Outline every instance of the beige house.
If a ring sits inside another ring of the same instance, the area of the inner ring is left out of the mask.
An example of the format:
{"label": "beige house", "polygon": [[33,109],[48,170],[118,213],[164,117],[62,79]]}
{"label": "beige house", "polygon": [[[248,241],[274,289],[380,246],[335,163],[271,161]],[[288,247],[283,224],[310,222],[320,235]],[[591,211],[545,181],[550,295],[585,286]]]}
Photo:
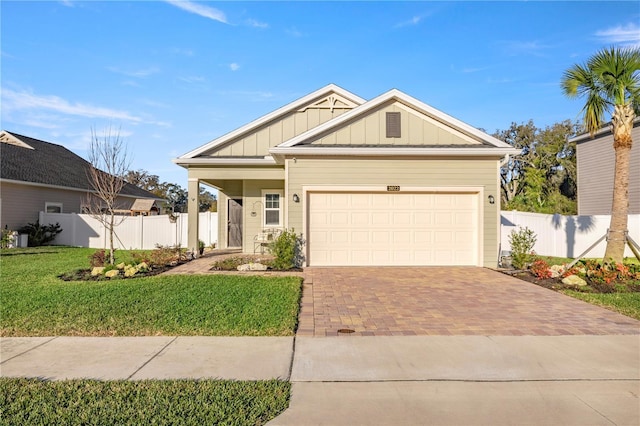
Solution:
{"label": "beige house", "polygon": [[[613,136],[611,126],[607,125],[597,132],[593,138],[587,133],[576,136],[569,141],[576,142],[577,169],[578,215],[607,215],[611,214],[614,175],[615,153],[613,147]],[[629,189],[629,214],[640,214],[640,117],[634,120],[634,126],[632,132],[633,145],[631,151]]]}
{"label": "beige house", "polygon": [[262,233],[280,229],[292,229],[303,235],[305,266],[406,265],[464,265],[497,266],[499,238],[499,165],[504,156],[520,152],[508,145],[395,89],[367,101],[335,85],[329,85],[185,154],[173,161],[189,170],[189,248],[197,248],[198,221],[197,196],[200,182],[219,189],[219,248],[241,248],[244,252],[253,253]]}

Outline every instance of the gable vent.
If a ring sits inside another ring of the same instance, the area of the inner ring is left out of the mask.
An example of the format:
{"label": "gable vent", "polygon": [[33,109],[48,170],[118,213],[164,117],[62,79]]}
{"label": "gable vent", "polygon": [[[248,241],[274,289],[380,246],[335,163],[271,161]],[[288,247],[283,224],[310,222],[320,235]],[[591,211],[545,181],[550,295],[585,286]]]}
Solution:
{"label": "gable vent", "polygon": [[401,138],[401,131],[400,112],[386,112],[386,138]]}

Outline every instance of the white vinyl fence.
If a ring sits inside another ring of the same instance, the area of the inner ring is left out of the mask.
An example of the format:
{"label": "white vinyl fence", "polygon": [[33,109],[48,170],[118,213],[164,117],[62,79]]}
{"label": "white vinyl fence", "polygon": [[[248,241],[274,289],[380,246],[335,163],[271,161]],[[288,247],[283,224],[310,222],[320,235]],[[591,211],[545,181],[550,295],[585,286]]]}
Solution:
{"label": "white vinyl fence", "polygon": [[[178,245],[186,248],[187,242],[187,213],[180,213],[175,221],[171,221],[169,215],[147,216],[125,216],[124,221],[115,227],[114,246],[119,249],[153,249],[156,245],[171,246]],[[109,236],[104,226],[96,219],[90,215],[70,213],[50,213],[40,212],[39,220],[42,225],[59,223],[62,229],[61,233],[57,235],[53,243],[59,245],[96,248],[109,248]],[[205,212],[200,214],[199,221],[199,238],[208,246],[217,242],[218,218],[217,213]]]}
{"label": "white vinyl fence", "polygon": [[[573,258],[579,256],[606,233],[610,223],[610,215],[597,215],[565,216],[557,214],[553,215],[512,211],[501,211],[501,251],[510,250],[509,237],[512,230],[517,230],[518,226],[527,227],[536,233],[537,241],[533,250],[540,255]],[[629,235],[636,243],[640,244],[640,214],[629,215],[628,222]],[[590,257],[600,257],[604,256],[607,241],[603,240],[585,256]],[[625,256],[633,257],[633,252],[626,246]]]}

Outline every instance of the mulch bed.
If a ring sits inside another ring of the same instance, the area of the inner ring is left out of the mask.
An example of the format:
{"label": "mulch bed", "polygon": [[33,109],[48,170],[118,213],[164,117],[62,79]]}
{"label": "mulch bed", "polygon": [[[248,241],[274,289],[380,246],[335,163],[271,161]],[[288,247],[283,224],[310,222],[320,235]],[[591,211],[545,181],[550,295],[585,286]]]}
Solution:
{"label": "mulch bed", "polygon": [[81,269],[59,275],[58,278],[64,281],[107,281],[117,279],[133,279],[137,278],[155,276],[170,270],[187,262],[182,262],[172,265],[168,265],[161,267],[156,267],[146,272],[139,272],[129,278],[121,274],[113,278],[109,278],[101,274],[96,276],[91,276],[92,269]]}
{"label": "mulch bed", "polygon": [[640,292],[640,285],[632,282],[628,282],[607,284],[591,280],[586,278],[587,286],[568,285],[561,282],[562,278],[557,278],[539,279],[529,271],[523,270],[516,271],[514,270],[504,270],[503,273],[514,277],[554,291],[567,290],[571,290],[588,293],[613,293],[620,292],[620,289],[616,287],[616,284],[623,284],[626,288],[626,292]]}

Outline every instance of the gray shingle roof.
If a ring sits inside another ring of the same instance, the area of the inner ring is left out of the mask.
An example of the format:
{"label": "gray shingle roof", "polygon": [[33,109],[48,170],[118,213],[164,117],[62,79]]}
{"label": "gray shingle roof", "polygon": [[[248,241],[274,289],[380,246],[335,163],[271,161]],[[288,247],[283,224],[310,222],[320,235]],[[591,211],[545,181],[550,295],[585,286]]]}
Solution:
{"label": "gray shingle roof", "polygon": [[[91,188],[87,174],[87,170],[90,166],[89,162],[70,151],[63,146],[32,138],[11,132],[7,132],[34,149],[30,149],[6,143],[0,143],[0,178],[5,179],[86,190]],[[153,194],[126,182],[121,195],[143,198],[159,198]]]}

